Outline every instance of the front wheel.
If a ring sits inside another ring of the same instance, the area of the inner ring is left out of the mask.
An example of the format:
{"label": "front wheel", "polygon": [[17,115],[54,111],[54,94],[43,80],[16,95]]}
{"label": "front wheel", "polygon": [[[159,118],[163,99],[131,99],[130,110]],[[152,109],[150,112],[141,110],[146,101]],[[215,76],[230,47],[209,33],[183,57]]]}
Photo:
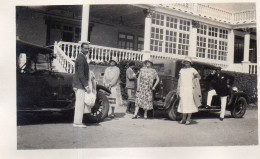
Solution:
{"label": "front wheel", "polygon": [[232,117],[237,118],[242,118],[244,115],[246,111],[247,103],[246,99],[243,97],[239,97],[237,101],[231,111],[231,113]]}
{"label": "front wheel", "polygon": [[84,120],[87,122],[95,123],[103,121],[108,115],[109,109],[109,102],[106,96],[103,92],[99,91],[97,94],[97,96],[94,107],[91,109],[91,113],[85,114],[84,116]]}
{"label": "front wheel", "polygon": [[174,100],[173,104],[169,107],[168,111],[168,115],[169,119],[173,120],[177,120],[177,121],[181,120],[182,116],[182,114],[177,112],[178,107],[179,103],[179,100],[177,99],[175,100]]}

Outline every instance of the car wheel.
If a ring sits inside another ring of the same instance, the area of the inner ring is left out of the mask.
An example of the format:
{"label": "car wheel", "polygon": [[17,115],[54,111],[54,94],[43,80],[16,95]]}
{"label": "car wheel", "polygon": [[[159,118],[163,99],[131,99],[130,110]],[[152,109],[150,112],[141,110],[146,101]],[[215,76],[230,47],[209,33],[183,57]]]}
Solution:
{"label": "car wheel", "polygon": [[97,96],[94,107],[91,109],[91,113],[85,114],[84,117],[84,121],[87,122],[95,123],[100,122],[105,119],[108,115],[109,107],[109,102],[106,96],[103,92],[99,91],[97,94]]}
{"label": "car wheel", "polygon": [[246,99],[243,97],[239,97],[239,98],[235,104],[232,110],[231,111],[231,115],[235,118],[242,118],[244,115],[246,111],[247,103]]}
{"label": "car wheel", "polygon": [[179,103],[179,101],[177,98],[176,101],[175,99],[173,103],[168,110],[168,115],[169,119],[173,120],[177,120],[177,121],[181,120],[182,116],[182,114],[177,112],[178,107]]}

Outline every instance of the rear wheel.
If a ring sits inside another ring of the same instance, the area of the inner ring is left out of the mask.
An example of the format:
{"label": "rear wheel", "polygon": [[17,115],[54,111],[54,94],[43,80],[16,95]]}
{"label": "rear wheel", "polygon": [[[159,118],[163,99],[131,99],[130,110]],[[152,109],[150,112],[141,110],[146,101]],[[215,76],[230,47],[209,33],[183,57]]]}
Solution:
{"label": "rear wheel", "polygon": [[99,91],[97,94],[97,96],[94,107],[91,109],[91,113],[85,114],[84,117],[84,121],[87,122],[95,123],[103,121],[108,115],[109,107],[109,102],[106,96],[103,92]]}
{"label": "rear wheel", "polygon": [[243,97],[239,97],[232,110],[231,109],[231,113],[232,117],[237,118],[242,118],[244,115],[246,111],[247,103],[246,99]]}
{"label": "rear wheel", "polygon": [[168,110],[168,115],[169,119],[173,120],[177,120],[177,121],[181,120],[182,116],[182,114],[177,112],[178,107],[179,103],[179,101],[180,100],[176,99]]}

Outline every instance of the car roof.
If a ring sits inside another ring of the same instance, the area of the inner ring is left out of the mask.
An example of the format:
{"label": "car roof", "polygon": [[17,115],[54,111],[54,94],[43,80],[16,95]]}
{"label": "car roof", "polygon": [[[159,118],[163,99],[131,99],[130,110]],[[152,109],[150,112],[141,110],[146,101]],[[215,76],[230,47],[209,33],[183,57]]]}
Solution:
{"label": "car roof", "polygon": [[[155,64],[162,63],[167,64],[180,63],[183,61],[179,59],[153,59],[153,63]],[[221,67],[215,66],[215,65],[203,62],[196,61],[192,61],[193,64],[191,65],[193,65],[206,68],[209,69],[221,69]]]}
{"label": "car roof", "polygon": [[40,46],[27,42],[20,40],[16,40],[16,54],[18,57],[20,53],[22,53],[31,54],[31,55],[40,53],[41,54],[49,54],[53,52],[53,50],[51,50],[51,49]]}

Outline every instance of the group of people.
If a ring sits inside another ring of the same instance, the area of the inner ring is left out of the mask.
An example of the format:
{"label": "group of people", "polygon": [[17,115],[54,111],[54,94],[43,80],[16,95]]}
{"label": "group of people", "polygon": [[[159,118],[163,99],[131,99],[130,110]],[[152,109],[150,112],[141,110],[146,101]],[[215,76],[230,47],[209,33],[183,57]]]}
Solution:
{"label": "group of people", "polygon": [[[136,74],[133,70],[134,63],[130,62],[127,70],[126,71],[126,86],[128,98],[135,101],[135,110],[132,119],[136,119],[140,107],[144,110],[144,118],[147,119],[147,111],[153,109],[153,92],[156,88],[159,82],[159,77],[157,71],[152,68],[153,63],[148,53],[143,55],[143,67]],[[198,112],[198,107],[201,106],[201,90],[199,81],[201,77],[194,67],[192,67],[192,61],[190,57],[186,57],[183,61],[184,66],[179,73],[179,79],[176,94],[179,100],[178,112],[183,114],[180,123],[188,125],[191,123],[191,119],[192,113]],[[73,86],[76,97],[74,118],[73,127],[87,127],[82,122],[84,110],[84,92],[91,92],[88,85],[89,75],[89,68],[86,56],[89,50],[89,43],[81,43],[81,51],[75,62],[75,72],[73,80]],[[120,86],[120,71],[117,65],[118,61],[113,58],[110,61],[110,66],[106,68],[104,75],[103,82],[104,86],[110,89],[111,93],[109,97],[109,101],[112,111],[110,116],[115,118],[115,108],[123,104]],[[220,119],[222,122],[224,118],[229,86],[229,79],[218,71],[210,74],[207,78],[212,84],[212,88],[208,93],[206,109],[209,109],[211,105],[212,97],[217,94],[221,97],[221,110]],[[130,112],[130,105],[128,101],[127,112]]]}

